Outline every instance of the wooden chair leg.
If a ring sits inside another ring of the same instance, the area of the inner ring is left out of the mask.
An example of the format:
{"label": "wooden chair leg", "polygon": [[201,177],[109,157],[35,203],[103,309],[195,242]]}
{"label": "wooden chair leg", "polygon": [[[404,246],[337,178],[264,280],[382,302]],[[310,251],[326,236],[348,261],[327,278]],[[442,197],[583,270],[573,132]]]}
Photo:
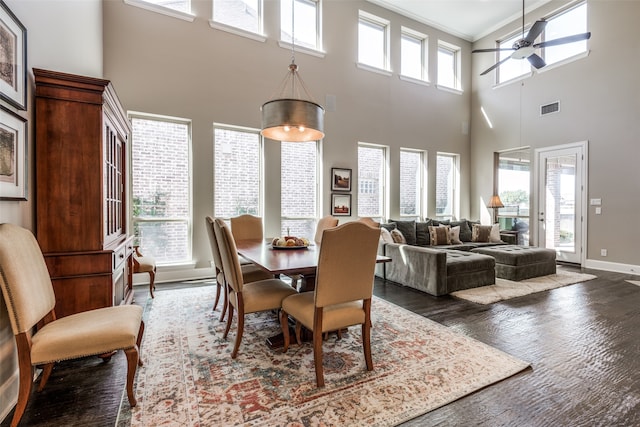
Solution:
{"label": "wooden chair leg", "polygon": [[231,326],[234,308],[232,304],[228,303],[228,310],[227,323],[224,334],[223,333],[223,338],[226,339],[227,337]]}
{"label": "wooden chair leg", "polygon": [[226,313],[228,304],[229,302],[228,295],[228,291],[227,284],[223,282],[223,305],[221,315],[219,321],[224,321],[224,317]]}
{"label": "wooden chair leg", "polygon": [[22,333],[16,336],[16,343],[18,352],[19,374],[19,387],[17,403],[14,410],[14,414],[11,423],[11,427],[17,427],[24,413],[31,393],[31,389],[33,381],[33,367],[31,364],[30,352],[28,340],[26,334]]}
{"label": "wooden chair leg", "polygon": [[154,297],[155,283],[155,267],[154,270],[149,272],[150,278],[150,286],[149,284],[150,291],[150,295],[153,299]]}
{"label": "wooden chair leg", "polygon": [[244,326],[244,314],[242,309],[238,308],[237,325],[237,333],[235,341],[234,348],[231,355],[232,359],[235,359],[237,356],[240,344],[242,339]]}
{"label": "wooden chair leg", "polygon": [[287,313],[283,310],[281,310],[280,313],[280,320],[281,328],[284,340],[283,349],[282,353],[286,353],[290,344],[290,334],[288,322],[288,317]]}
{"label": "wooden chair leg", "polygon": [[138,366],[143,366],[143,363],[141,355],[141,344],[144,332],[145,326],[144,321],[141,321],[141,322],[137,338],[136,343],[138,350]]}
{"label": "wooden chair leg", "polygon": [[221,284],[216,281],[216,294],[212,310],[215,311],[215,308],[216,310],[220,298],[221,292]]}
{"label": "wooden chair leg", "polygon": [[302,341],[301,338],[301,334],[302,326],[301,322],[296,321],[295,330],[296,341],[297,345],[301,345]]}
{"label": "wooden chair leg", "polygon": [[136,370],[139,363],[139,358],[138,347],[137,346],[124,350],[126,355],[127,361],[127,382],[126,386],[128,398],[131,407],[135,407],[137,403],[133,390],[133,386]]}
{"label": "wooden chair leg", "polygon": [[54,363],[48,363],[50,364],[46,364],[43,368],[42,376],[37,390],[39,392],[43,390],[52,372],[54,365]]}
{"label": "wooden chair leg", "polygon": [[313,333],[314,355],[314,359],[316,378],[317,387],[324,387],[323,363],[322,345],[323,343],[322,332],[319,330],[314,330]]}
{"label": "wooden chair leg", "polygon": [[370,337],[371,323],[370,316],[371,300],[364,300],[365,321],[362,325],[362,335],[363,347],[367,369],[369,371],[373,370],[373,365],[371,353],[371,342]]}

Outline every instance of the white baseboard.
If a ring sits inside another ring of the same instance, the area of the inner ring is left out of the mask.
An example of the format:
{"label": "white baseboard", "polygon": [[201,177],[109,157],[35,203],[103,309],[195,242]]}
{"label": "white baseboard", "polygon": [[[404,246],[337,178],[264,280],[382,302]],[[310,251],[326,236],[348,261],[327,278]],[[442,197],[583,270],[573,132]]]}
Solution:
{"label": "white baseboard", "polygon": [[[168,269],[164,268],[159,268],[156,274],[156,283],[176,282],[209,278],[215,278],[215,268],[185,268],[187,269],[172,268]],[[133,286],[142,285],[149,285],[149,273],[139,273],[133,275]]]}
{"label": "white baseboard", "polygon": [[585,263],[585,267],[595,269],[614,272],[634,274],[635,275],[640,275],[640,265],[623,264],[621,263],[606,262],[597,260],[591,260],[587,259]]}

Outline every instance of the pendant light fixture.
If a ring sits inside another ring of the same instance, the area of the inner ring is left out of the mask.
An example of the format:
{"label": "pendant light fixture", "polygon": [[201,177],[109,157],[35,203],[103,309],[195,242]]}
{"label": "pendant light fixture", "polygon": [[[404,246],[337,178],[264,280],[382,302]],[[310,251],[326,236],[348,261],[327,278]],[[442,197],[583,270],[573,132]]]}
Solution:
{"label": "pendant light fixture", "polygon": [[297,142],[304,142],[318,140],[324,138],[324,108],[313,100],[308,91],[298,72],[298,67],[295,61],[295,30],[294,13],[296,0],[292,0],[292,29],[291,42],[292,50],[291,63],[284,79],[279,88],[277,98],[267,101],[261,106],[262,118],[262,126],[261,135],[267,138],[280,141]]}

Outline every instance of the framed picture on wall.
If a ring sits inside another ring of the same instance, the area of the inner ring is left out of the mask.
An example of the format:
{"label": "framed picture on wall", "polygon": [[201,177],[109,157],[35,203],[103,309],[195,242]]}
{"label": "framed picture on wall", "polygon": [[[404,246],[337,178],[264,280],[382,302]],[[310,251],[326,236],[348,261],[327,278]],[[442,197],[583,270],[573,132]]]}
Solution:
{"label": "framed picture on wall", "polygon": [[26,29],[4,2],[0,0],[0,99],[6,101],[18,109],[26,110],[26,81],[27,77],[26,62],[27,54]]}
{"label": "framed picture on wall", "polygon": [[351,216],[351,194],[332,194],[332,216]]}
{"label": "framed picture on wall", "polygon": [[0,200],[27,200],[27,157],[26,153],[27,143],[27,121],[4,107],[0,106]]}
{"label": "framed picture on wall", "polygon": [[351,169],[333,168],[331,170],[331,191],[351,191]]}

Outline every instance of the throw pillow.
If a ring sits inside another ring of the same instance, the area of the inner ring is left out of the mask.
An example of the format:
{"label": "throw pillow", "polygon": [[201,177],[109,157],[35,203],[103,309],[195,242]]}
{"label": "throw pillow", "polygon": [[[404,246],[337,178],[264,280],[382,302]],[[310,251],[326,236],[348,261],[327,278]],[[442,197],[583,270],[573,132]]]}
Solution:
{"label": "throw pillow", "polygon": [[472,242],[482,242],[486,243],[488,242],[497,243],[501,242],[499,231],[499,224],[485,225],[473,224],[472,235]]}
{"label": "throw pillow", "polygon": [[432,246],[443,245],[451,245],[451,228],[448,224],[444,226],[429,226],[430,242]]}
{"label": "throw pillow", "polygon": [[389,222],[396,224],[397,229],[401,232],[405,239],[407,244],[412,245],[416,245],[416,221],[414,220],[408,221],[404,220],[400,221],[398,220],[390,219]]}
{"label": "throw pillow", "polygon": [[390,232],[390,231],[385,228],[381,228],[381,239],[382,239],[384,243],[394,243],[394,240]]}
{"label": "throw pillow", "polygon": [[459,226],[455,226],[450,229],[451,243],[452,244],[462,244],[462,242],[460,236],[461,227]]}
{"label": "throw pillow", "polygon": [[397,229],[393,229],[390,233],[393,241],[395,243],[404,244],[408,243],[407,242],[403,234]]}
{"label": "throw pillow", "polygon": [[460,228],[460,232],[459,237],[462,242],[470,242],[472,238],[472,232],[467,220],[466,219],[462,219],[459,221],[452,222],[449,224],[453,227],[459,226]]}
{"label": "throw pillow", "polygon": [[388,230],[389,232],[397,228],[396,224],[394,223],[381,223],[380,226],[382,228],[384,228]]}
{"label": "throw pillow", "polygon": [[425,222],[416,222],[416,245],[421,246],[426,246],[430,244],[430,240],[428,227],[433,224],[429,220]]}

